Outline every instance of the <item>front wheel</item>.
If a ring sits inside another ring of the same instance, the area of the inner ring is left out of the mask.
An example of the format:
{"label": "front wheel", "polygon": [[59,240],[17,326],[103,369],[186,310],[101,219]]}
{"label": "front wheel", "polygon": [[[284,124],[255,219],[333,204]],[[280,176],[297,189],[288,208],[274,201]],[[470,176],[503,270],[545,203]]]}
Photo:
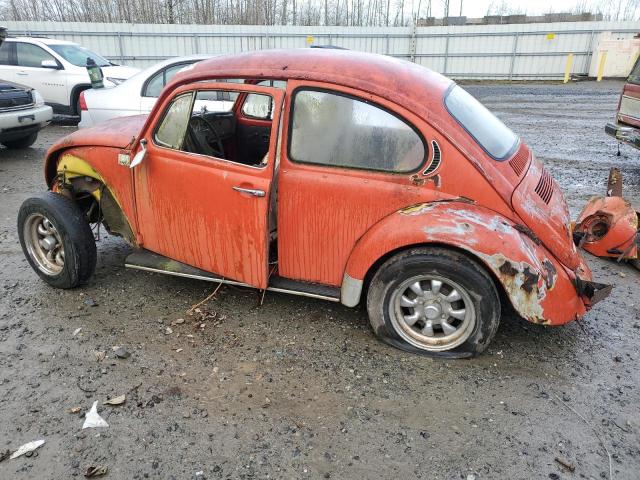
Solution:
{"label": "front wheel", "polygon": [[58,288],[73,288],[87,281],[94,272],[97,257],[95,240],[89,224],[80,208],[72,200],[52,192],[48,192],[41,195],[27,199],[20,208],[18,218],[18,233],[23,251],[30,265],[41,278],[51,285]]}
{"label": "front wheel", "polygon": [[476,262],[463,253],[442,248],[425,247],[411,249],[400,253],[387,260],[378,270],[371,281],[367,298],[367,306],[370,322],[377,336],[383,341],[406,351],[439,357],[460,358],[477,355],[484,350],[496,333],[499,324],[501,307],[499,296],[491,276]]}

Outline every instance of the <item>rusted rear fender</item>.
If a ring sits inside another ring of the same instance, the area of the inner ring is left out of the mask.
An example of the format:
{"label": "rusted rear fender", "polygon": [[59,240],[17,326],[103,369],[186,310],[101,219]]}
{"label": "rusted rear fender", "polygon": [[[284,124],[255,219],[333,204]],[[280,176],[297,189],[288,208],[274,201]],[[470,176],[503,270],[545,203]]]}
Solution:
{"label": "rusted rear fender", "polygon": [[[565,269],[537,240],[531,233],[495,212],[473,204],[458,202],[445,203],[427,203],[403,209],[386,217],[369,230],[358,242],[352,252],[347,264],[343,289],[343,303],[353,303],[355,285],[362,280],[377,261],[392,252],[416,245],[438,244],[465,251],[483,264],[501,286],[517,312],[524,318],[532,322],[556,325],[565,323],[583,315],[587,309],[577,293],[574,274]],[[586,280],[591,280],[591,274],[586,265],[580,275]]]}

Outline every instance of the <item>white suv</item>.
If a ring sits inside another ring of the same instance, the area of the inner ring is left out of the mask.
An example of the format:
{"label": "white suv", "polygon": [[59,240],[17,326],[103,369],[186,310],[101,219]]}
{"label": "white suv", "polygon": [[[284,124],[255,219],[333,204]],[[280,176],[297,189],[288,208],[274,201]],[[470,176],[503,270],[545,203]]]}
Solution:
{"label": "white suv", "polygon": [[71,42],[44,38],[19,37],[13,38],[8,37],[0,49],[0,79],[18,83],[37,89],[42,95],[46,103],[53,107],[54,113],[80,115],[80,109],[78,104],[80,92],[92,87],[86,68],[87,57],[92,58],[103,71],[105,88],[115,86],[139,71],[134,68],[115,65],[104,58],[77,44]]}

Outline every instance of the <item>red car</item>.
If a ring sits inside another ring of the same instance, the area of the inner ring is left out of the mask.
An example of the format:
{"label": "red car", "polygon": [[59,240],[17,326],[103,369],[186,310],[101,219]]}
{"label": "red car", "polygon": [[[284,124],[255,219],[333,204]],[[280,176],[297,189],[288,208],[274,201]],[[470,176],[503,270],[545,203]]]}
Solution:
{"label": "red car", "polygon": [[44,173],[49,192],[24,201],[17,224],[23,249],[34,270],[51,285],[70,289],[88,280],[96,264],[96,248],[90,225],[98,222],[136,247],[125,265],[144,270],[327,299],[352,307],[365,302],[374,332],[387,343],[412,352],[449,357],[471,356],[484,350],[497,331],[503,303],[531,322],[557,326],[578,318],[609,291],[606,286],[592,282],[591,272],[574,245],[567,206],[558,186],[522,140],[463,89],[445,77],[414,64],[382,56],[328,49],[262,51],[215,58],[193,65],[165,88],[150,115],[117,119],[64,137],[48,151]]}
{"label": "red car", "polygon": [[616,123],[608,123],[605,127],[605,132],[620,141],[628,144],[636,148],[640,148],[640,58],[638,58],[624,86],[619,100],[616,117]]}

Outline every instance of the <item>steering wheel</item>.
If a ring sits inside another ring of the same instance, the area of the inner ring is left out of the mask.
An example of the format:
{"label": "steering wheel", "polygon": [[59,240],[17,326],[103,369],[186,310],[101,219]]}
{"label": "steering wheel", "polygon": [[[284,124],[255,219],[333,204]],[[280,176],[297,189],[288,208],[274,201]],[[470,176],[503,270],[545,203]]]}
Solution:
{"label": "steering wheel", "polygon": [[197,146],[199,151],[194,153],[201,153],[219,158],[225,158],[225,153],[221,138],[214,126],[210,121],[203,116],[195,115],[189,119],[189,129],[192,139]]}

